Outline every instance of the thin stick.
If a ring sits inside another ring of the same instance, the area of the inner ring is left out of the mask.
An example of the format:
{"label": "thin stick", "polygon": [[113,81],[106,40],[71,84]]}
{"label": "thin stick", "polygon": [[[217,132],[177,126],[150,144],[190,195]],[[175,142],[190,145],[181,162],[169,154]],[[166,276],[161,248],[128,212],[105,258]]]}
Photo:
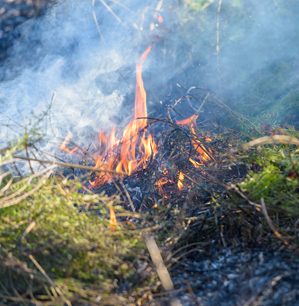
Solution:
{"label": "thin stick", "polygon": [[110,13],[119,23],[123,23],[119,16],[115,13],[111,7],[103,0],[99,0],[102,4]]}
{"label": "thin stick", "polygon": [[218,0],[217,13],[216,30],[216,50],[217,62],[218,78],[220,78],[220,48],[221,50],[220,43],[220,17],[222,5],[222,0]]}
{"label": "thin stick", "polygon": [[[174,290],[174,286],[168,270],[164,262],[157,244],[153,236],[152,236],[148,234],[144,235],[144,237],[145,243],[150,254],[150,256],[155,266],[158,276],[165,291],[169,292]],[[180,301],[176,298],[171,298],[170,304],[173,306],[181,306],[181,305]]]}
{"label": "thin stick", "polygon": [[105,169],[101,169],[96,167],[86,166],[77,164],[62,162],[46,160],[37,159],[33,158],[29,158],[22,156],[15,156],[17,155],[13,156],[14,159],[18,159],[28,161],[28,160],[42,164],[47,164],[55,166],[70,168],[85,170],[93,172],[101,172],[114,174],[119,176],[123,176],[126,174],[122,172],[118,172],[111,170]]}
{"label": "thin stick", "polygon": [[93,19],[96,26],[96,28],[99,34],[101,40],[104,41],[104,38],[101,30],[100,25],[97,18],[95,10],[95,0],[92,0],[93,11],[92,12]]}
{"label": "thin stick", "polygon": [[60,288],[57,286],[55,284],[43,268],[34,257],[31,254],[28,256],[29,258],[35,266],[45,278],[52,287],[55,288],[56,292],[63,298],[66,305],[71,306],[72,306],[71,302],[68,300],[66,298]]}
{"label": "thin stick", "polygon": [[269,215],[263,198],[261,198],[261,201],[262,211],[269,226],[276,238],[277,238],[283,242],[287,247],[289,244],[283,237],[279,231],[277,230],[272,221]]}
{"label": "thin stick", "polygon": [[130,195],[125,185],[122,181],[121,179],[119,182],[122,187],[127,198],[131,208],[133,212],[136,212],[136,210]]}
{"label": "thin stick", "polygon": [[284,144],[295,145],[299,145],[299,139],[295,137],[284,135],[275,135],[271,136],[266,136],[255,139],[243,145],[243,149],[246,150],[254,146],[269,144]]}

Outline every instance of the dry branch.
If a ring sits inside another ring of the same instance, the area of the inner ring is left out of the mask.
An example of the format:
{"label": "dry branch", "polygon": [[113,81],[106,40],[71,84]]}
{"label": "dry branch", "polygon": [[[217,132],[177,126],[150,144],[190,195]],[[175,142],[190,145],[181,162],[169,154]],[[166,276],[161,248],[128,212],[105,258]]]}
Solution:
{"label": "dry branch", "polygon": [[37,162],[41,164],[47,164],[60,167],[71,168],[85,170],[95,172],[101,172],[114,174],[118,176],[121,176],[126,174],[122,172],[118,172],[106,169],[102,169],[95,167],[81,165],[77,164],[62,162],[46,160],[37,159],[33,158],[29,158],[21,156],[13,156],[15,160],[16,159]]}
{"label": "dry branch", "polygon": [[243,149],[246,150],[254,146],[269,144],[282,144],[295,145],[299,145],[299,139],[295,137],[284,135],[275,135],[271,136],[266,136],[255,139],[243,145]]}
{"label": "dry branch", "polygon": [[[152,260],[154,264],[158,275],[162,285],[165,291],[170,292],[174,290],[174,286],[168,270],[163,260],[161,253],[157,244],[153,236],[149,235],[144,235],[144,239]],[[171,306],[181,306],[181,305],[180,301],[176,298],[172,297],[170,302]]]}

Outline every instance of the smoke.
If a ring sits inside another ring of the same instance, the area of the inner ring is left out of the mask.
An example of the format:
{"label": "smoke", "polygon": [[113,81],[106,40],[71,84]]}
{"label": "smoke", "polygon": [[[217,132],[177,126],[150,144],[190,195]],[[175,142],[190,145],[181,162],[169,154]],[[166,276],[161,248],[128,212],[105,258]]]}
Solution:
{"label": "smoke", "polygon": [[[0,69],[0,75],[2,79],[0,86],[0,102],[1,138],[2,142],[15,138],[16,134],[23,133],[25,128],[34,125],[34,121],[39,121],[40,117],[47,111],[47,115],[42,121],[45,125],[44,131],[52,139],[63,137],[69,132],[83,134],[80,140],[88,142],[93,135],[101,129],[107,129],[116,123],[122,122],[128,115],[128,111],[121,108],[127,96],[133,95],[134,83],[134,65],[140,51],[141,36],[140,31],[133,23],[133,18],[141,14],[139,6],[131,2],[131,7],[126,7],[122,4],[111,6],[113,11],[97,2],[93,6],[90,1],[76,1],[68,0],[59,2],[50,9],[44,17],[28,21],[19,28],[20,38],[15,44],[10,56],[4,63]],[[85,134],[88,130],[89,137]]]}
{"label": "smoke", "polygon": [[177,39],[184,42],[180,44],[173,44],[177,57],[175,66],[180,72],[173,75],[173,83],[180,82],[186,88],[193,86],[205,87],[215,92],[232,108],[241,112],[259,124],[265,122],[272,124],[287,124],[299,126],[298,80],[299,34],[298,21],[299,5],[298,1],[267,0],[263,1],[253,0],[248,1],[236,0],[228,1],[188,1],[188,3],[211,3],[204,11],[195,12],[191,10],[181,18]]}
{"label": "smoke", "polygon": [[[255,0],[247,1],[238,0],[222,1],[164,1],[162,12],[165,18],[164,25],[158,25],[152,17],[159,2],[150,5],[136,0],[101,2],[67,0],[56,3],[42,18],[28,21],[19,28],[20,38],[14,45],[9,57],[0,68],[0,117],[1,123],[0,142],[4,143],[23,132],[25,127],[37,121],[43,113],[49,113],[42,122],[44,131],[50,139],[62,138],[69,132],[76,134],[77,140],[84,144],[92,141],[99,130],[108,129],[112,126],[125,124],[133,113],[134,89],[134,66],[138,57],[148,44],[156,45],[145,67],[144,77],[149,96],[149,111],[161,112],[169,100],[178,93],[177,83],[183,84],[184,89],[195,85],[216,91],[230,105],[248,115],[259,116],[275,105],[276,120],[280,120],[285,101],[298,84],[299,29],[297,25],[299,6],[295,1],[266,0],[262,1]],[[202,10],[189,4],[209,3],[208,7]],[[152,24],[157,28],[150,32]],[[297,123],[298,114],[292,120]],[[108,8],[102,3],[109,3]]]}

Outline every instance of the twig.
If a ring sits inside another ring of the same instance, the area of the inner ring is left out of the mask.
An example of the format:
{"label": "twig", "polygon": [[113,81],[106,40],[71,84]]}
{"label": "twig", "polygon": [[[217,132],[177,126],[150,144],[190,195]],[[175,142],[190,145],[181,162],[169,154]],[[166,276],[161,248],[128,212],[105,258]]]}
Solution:
{"label": "twig", "polygon": [[[122,172],[118,172],[111,170],[106,169],[102,169],[95,167],[87,166],[76,164],[71,163],[54,161],[37,159],[33,158],[30,158],[31,161],[40,163],[41,164],[47,164],[55,166],[70,168],[85,170],[93,172],[101,172],[114,174],[119,176],[123,176],[126,174]],[[14,159],[18,159],[28,161],[28,158],[23,156],[15,156],[17,155],[13,156]]]}
{"label": "twig", "polygon": [[69,306],[72,306],[71,302],[68,300],[66,298],[60,288],[57,286],[55,284],[51,279],[46,272],[42,267],[32,255],[28,255],[29,258],[35,266],[45,278],[52,287],[56,289],[54,290],[64,299],[64,303]]}
{"label": "twig", "polygon": [[[44,180],[44,179],[49,177],[52,172],[50,170],[40,181],[33,189],[24,194],[20,196],[15,198],[11,198],[12,194],[8,197],[10,197],[9,199],[1,199],[2,203],[0,205],[0,209],[6,208],[20,203],[20,202],[24,200],[35,193],[35,192],[41,188],[45,181]],[[13,194],[13,196],[15,196],[17,192]],[[25,190],[28,186],[25,185]]]}
{"label": "twig", "polygon": [[267,209],[263,198],[261,198],[261,203],[262,211],[269,226],[276,238],[277,238],[283,242],[284,244],[284,245],[288,246],[289,245],[288,240],[287,242],[276,228],[273,223],[267,211]]}
{"label": "twig", "polygon": [[128,191],[125,185],[122,181],[121,179],[119,182],[119,183],[123,189],[125,194],[127,198],[131,208],[133,212],[137,212],[136,211],[134,204]]}
{"label": "twig", "polygon": [[219,73],[220,71],[220,63],[219,59],[220,53],[220,17],[222,5],[222,0],[218,0],[217,13],[216,30],[216,47],[217,65],[217,69]]}
{"label": "twig", "polygon": [[30,157],[28,149],[28,145],[26,142],[25,149],[26,157],[28,158],[28,162],[31,173],[34,174],[34,172],[30,159],[29,160]]}
{"label": "twig", "polygon": [[92,4],[93,8],[92,13],[93,19],[95,24],[101,40],[104,41],[104,39],[99,23],[96,15],[95,8],[95,0],[92,0]]}
{"label": "twig", "polygon": [[[174,290],[174,286],[168,270],[165,264],[161,255],[161,253],[153,236],[149,235],[150,234],[145,234],[144,237],[145,243],[150,254],[152,260],[154,264],[158,275],[162,285],[165,291],[170,292]],[[176,298],[172,297],[170,301],[171,306],[181,306],[181,305],[180,301]]]}
{"label": "twig", "polygon": [[[10,187],[13,182],[13,177],[10,177],[9,181],[8,181],[4,187],[0,189],[0,196],[4,195],[6,192]],[[7,172],[1,175],[0,176],[0,185],[2,182],[3,178],[4,178],[10,175],[10,174],[11,173]]]}
{"label": "twig", "polygon": [[110,13],[119,23],[123,23],[119,16],[115,13],[111,7],[103,0],[99,0],[102,4]]}
{"label": "twig", "polygon": [[254,146],[269,144],[284,144],[295,145],[299,145],[299,139],[295,137],[284,135],[275,135],[271,136],[266,136],[255,139],[243,145],[243,149],[246,150]]}

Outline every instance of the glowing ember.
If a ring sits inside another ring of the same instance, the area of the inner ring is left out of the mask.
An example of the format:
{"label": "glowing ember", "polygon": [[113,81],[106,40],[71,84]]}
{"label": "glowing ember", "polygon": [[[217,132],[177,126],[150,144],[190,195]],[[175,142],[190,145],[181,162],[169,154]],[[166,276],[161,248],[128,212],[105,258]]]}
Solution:
{"label": "glowing ember", "polygon": [[172,184],[174,182],[166,176],[164,176],[162,177],[155,182],[155,186],[160,195],[161,195],[165,198],[167,198],[167,194],[164,190],[164,187],[168,185],[168,184]]}

